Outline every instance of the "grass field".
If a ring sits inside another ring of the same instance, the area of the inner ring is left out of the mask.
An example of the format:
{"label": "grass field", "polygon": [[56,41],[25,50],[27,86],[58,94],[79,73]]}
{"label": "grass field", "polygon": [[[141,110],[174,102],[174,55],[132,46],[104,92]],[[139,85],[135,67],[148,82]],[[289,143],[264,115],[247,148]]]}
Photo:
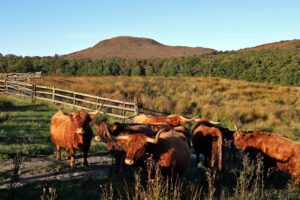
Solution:
{"label": "grass field", "polygon": [[[298,98],[300,94],[300,88],[251,83],[240,81],[232,81],[216,78],[174,78],[152,77],[148,78],[132,77],[46,77],[45,81],[38,83],[42,85],[55,86],[61,88],[119,99],[133,99],[135,95],[139,96],[141,107],[157,110],[163,112],[205,116],[215,120],[219,119],[224,121],[224,125],[232,128],[235,123],[244,129],[263,130],[285,134],[294,139],[300,139],[300,102]],[[231,199],[236,200],[245,199],[299,199],[300,193],[300,187],[291,188],[290,181],[286,175],[278,172],[273,173],[270,177],[264,177],[259,167],[248,164],[243,168],[235,168],[219,173],[215,176],[207,171],[201,166],[196,167],[193,161],[187,173],[171,189],[158,175],[154,182],[148,183],[144,189],[136,178],[112,173],[110,178],[90,175],[75,179],[71,177],[74,171],[70,171],[70,178],[66,180],[42,181],[30,183],[16,188],[0,189],[0,197],[20,199],[39,199],[43,189],[55,188],[58,199],[189,199]],[[16,152],[21,151],[29,157],[34,157],[42,155],[51,155],[54,160],[55,148],[49,138],[49,126],[51,117],[56,111],[57,107],[41,102],[32,102],[25,99],[6,97],[0,96],[0,160],[15,159]],[[92,142],[91,154],[104,150],[102,145]]]}
{"label": "grass field", "polygon": [[46,77],[45,80],[35,83],[50,86],[54,86],[59,88],[83,92],[111,98],[123,100],[124,99],[131,100],[138,95],[140,107],[167,113],[177,113],[189,116],[199,115],[203,117],[207,117],[214,120],[222,120],[224,125],[233,128],[235,123],[240,128],[247,130],[262,130],[284,134],[296,140],[300,139],[300,87],[287,87],[275,85],[262,84],[216,78],[198,77]]}
{"label": "grass field", "polygon": [[[57,111],[57,107],[41,102],[32,102],[29,100],[18,97],[18,99],[14,98],[1,96],[0,101],[0,120],[3,119],[0,125],[0,160],[6,160],[15,156],[16,152],[25,152],[28,156],[47,155],[54,155],[55,147],[50,138],[50,123],[52,115]],[[91,153],[103,150],[103,146],[100,145],[93,142],[91,148]]]}

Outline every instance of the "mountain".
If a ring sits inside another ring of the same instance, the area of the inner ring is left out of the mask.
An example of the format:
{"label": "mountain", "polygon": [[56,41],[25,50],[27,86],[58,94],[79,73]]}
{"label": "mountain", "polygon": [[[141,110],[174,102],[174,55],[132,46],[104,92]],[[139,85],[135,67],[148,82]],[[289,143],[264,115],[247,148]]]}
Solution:
{"label": "mountain", "polygon": [[269,43],[253,47],[242,49],[238,51],[243,51],[260,50],[277,49],[300,49],[300,40],[296,39],[292,40],[286,40],[277,42]]}
{"label": "mountain", "polygon": [[124,58],[153,58],[151,57],[159,58],[176,57],[190,55],[196,55],[213,54],[217,52],[214,49],[198,47],[174,46],[170,46],[162,44],[152,39],[147,38],[133,37],[125,36],[121,36],[101,41],[94,46],[80,51],[65,55],[65,58],[70,59],[76,59],[85,58],[96,59],[117,57]]}

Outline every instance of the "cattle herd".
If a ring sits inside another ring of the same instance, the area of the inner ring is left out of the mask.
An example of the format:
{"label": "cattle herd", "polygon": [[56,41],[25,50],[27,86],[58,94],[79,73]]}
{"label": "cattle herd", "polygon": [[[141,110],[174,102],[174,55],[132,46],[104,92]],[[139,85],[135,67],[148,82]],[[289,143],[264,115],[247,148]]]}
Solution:
{"label": "cattle herd", "polygon": [[[143,114],[133,118],[133,123],[118,123],[110,124],[105,120],[98,123],[94,123],[94,129],[97,131],[94,140],[104,142],[116,158],[116,165],[119,166],[124,163],[130,166],[138,166],[143,167],[147,158],[151,157],[155,163],[159,166],[163,175],[182,175],[187,169],[191,160],[191,151],[193,147],[196,157],[196,163],[200,162],[199,154],[204,155],[204,166],[221,170],[225,170],[223,166],[229,160],[225,160],[223,154],[226,142],[226,148],[244,153],[249,155],[250,159],[256,160],[257,156],[261,155],[265,170],[272,167],[289,174],[295,184],[300,184],[300,143],[291,140],[283,135],[264,132],[247,131],[235,130],[230,130],[221,126],[219,122],[211,121],[205,118],[200,118],[196,117],[189,119],[179,115],[159,116],[147,116]],[[88,165],[87,156],[93,135],[90,122],[95,118],[97,112],[89,113],[82,111],[70,113],[65,113],[59,111],[52,117],[51,124],[51,140],[55,143],[57,151],[56,156],[57,159],[61,159],[60,148],[66,148],[66,157],[71,156],[70,165],[74,167],[75,163],[74,153],[76,149],[83,152],[84,158],[84,165]],[[190,122],[197,123],[191,131],[185,126]]]}

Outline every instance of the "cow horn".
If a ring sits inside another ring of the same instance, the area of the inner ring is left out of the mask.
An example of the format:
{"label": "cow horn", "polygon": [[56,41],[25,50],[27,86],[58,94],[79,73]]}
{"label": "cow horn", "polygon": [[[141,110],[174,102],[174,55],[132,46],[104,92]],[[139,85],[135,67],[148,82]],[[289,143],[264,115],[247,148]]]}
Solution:
{"label": "cow horn", "polygon": [[164,126],[165,124],[165,126],[170,124],[166,123],[150,123],[147,125],[160,126]]}
{"label": "cow horn", "polygon": [[220,120],[220,122],[210,121],[208,119],[204,118],[199,118],[195,119],[195,122],[207,122],[211,124],[218,125],[222,123]]}
{"label": "cow horn", "polygon": [[165,131],[165,128],[162,129],[156,134],[155,139],[151,138],[152,137],[147,137],[146,141],[153,144],[157,144],[158,141],[161,133]]}
{"label": "cow horn", "polygon": [[124,136],[121,136],[113,137],[117,140],[128,140],[129,136],[127,135],[122,135]]}
{"label": "cow horn", "polygon": [[91,115],[96,115],[100,112],[101,108],[100,108],[97,110],[92,112],[88,112],[90,116]]}
{"label": "cow horn", "polygon": [[238,129],[235,123],[234,126],[236,132],[240,137],[241,133]]}
{"label": "cow horn", "polygon": [[238,131],[238,129],[235,123],[234,125],[235,131]]}
{"label": "cow horn", "polygon": [[197,119],[199,117],[194,117],[190,119],[186,118],[182,116],[180,116],[180,119],[184,120],[188,122],[189,121],[193,121]]}
{"label": "cow horn", "polygon": [[105,124],[106,135],[107,135],[109,139],[112,139],[111,131],[108,129],[107,124]]}

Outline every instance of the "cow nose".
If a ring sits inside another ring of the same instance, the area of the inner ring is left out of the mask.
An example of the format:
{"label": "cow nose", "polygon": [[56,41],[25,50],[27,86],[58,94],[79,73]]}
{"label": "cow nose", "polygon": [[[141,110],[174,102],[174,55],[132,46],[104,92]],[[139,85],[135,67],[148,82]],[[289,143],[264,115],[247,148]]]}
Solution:
{"label": "cow nose", "polygon": [[99,136],[95,136],[94,140],[95,138],[95,141],[100,141],[100,137]]}
{"label": "cow nose", "polygon": [[78,134],[83,134],[84,132],[83,128],[77,128],[75,132]]}
{"label": "cow nose", "polygon": [[134,161],[131,159],[125,159],[125,164],[129,165],[133,165]]}

